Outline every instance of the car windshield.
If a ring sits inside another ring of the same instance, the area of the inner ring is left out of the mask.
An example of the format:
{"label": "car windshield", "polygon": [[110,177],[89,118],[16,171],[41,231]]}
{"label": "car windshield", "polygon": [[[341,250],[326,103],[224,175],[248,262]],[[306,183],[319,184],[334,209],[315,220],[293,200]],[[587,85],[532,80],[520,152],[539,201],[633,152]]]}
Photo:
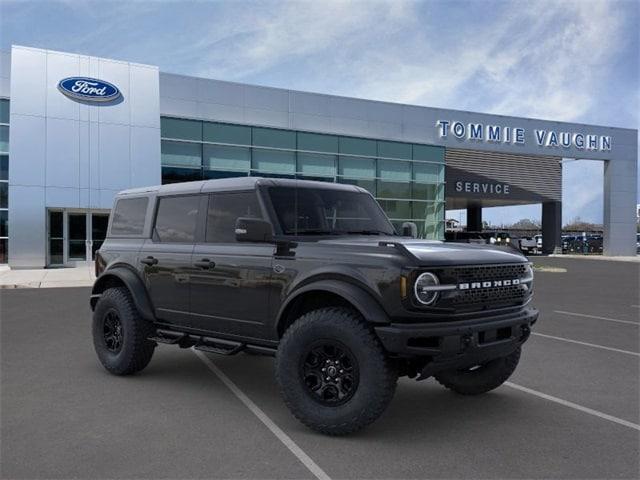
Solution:
{"label": "car windshield", "polygon": [[379,206],[371,196],[365,193],[333,189],[284,187],[270,187],[269,195],[282,231],[286,235],[338,235],[345,234],[378,235],[396,235],[395,230]]}

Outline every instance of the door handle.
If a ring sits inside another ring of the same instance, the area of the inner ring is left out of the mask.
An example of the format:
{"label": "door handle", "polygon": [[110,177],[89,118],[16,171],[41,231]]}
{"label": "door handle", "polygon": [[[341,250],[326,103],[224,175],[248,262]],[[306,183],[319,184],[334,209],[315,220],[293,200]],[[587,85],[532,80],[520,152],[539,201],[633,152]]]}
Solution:
{"label": "door handle", "polygon": [[141,263],[151,266],[157,264],[159,260],[151,256],[149,256],[141,260]]}
{"label": "door handle", "polygon": [[194,262],[194,266],[204,269],[211,269],[215,268],[215,262],[211,261],[210,260],[205,258],[199,261]]}

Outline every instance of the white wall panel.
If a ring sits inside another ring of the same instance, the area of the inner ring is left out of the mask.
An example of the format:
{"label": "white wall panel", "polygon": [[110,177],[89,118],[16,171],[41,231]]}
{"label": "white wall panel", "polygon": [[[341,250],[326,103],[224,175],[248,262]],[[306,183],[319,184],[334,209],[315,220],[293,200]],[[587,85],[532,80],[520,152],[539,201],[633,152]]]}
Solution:
{"label": "white wall panel", "polygon": [[[197,84],[197,96],[191,99],[210,103],[236,106],[240,107],[244,105],[244,85],[228,82],[205,79],[198,79]],[[191,84],[186,85],[191,87]]]}
{"label": "white wall panel", "polygon": [[108,124],[104,123],[99,125],[100,149],[99,165],[100,179],[100,188],[120,190],[130,187],[130,171],[131,167],[130,150],[130,127],[124,125]]}
{"label": "white wall panel", "polygon": [[142,66],[132,66],[130,70],[130,84],[129,101],[131,112],[131,125],[160,128],[159,103],[159,90],[158,73],[156,69]]}
{"label": "white wall panel", "polygon": [[92,108],[99,110],[99,121],[102,123],[115,123],[123,125],[129,125],[131,121],[130,109],[131,107],[130,91],[129,87],[130,81],[130,69],[128,64],[122,62],[118,62],[101,59],[99,61],[99,79],[109,82],[115,85],[120,89],[122,96],[121,100],[113,104],[105,104],[101,105],[97,104]]}
{"label": "white wall panel", "polygon": [[11,109],[13,113],[19,114],[44,116],[46,112],[46,93],[47,89],[46,66],[46,52],[39,50],[21,47],[13,47],[11,57],[12,65],[11,69],[12,73],[11,80]]}
{"label": "white wall panel", "polygon": [[10,226],[9,261],[12,266],[40,268],[45,265],[46,249],[45,189],[43,187],[11,185],[9,192],[9,220]]}
{"label": "white wall panel", "polygon": [[155,128],[139,127],[131,127],[131,172],[130,187],[145,186],[159,184],[161,183],[160,141],[159,130]]}
{"label": "white wall panel", "polygon": [[80,207],[79,200],[79,189],[75,188],[50,187],[46,187],[45,192],[45,202],[47,207],[77,208]]}
{"label": "white wall panel", "polygon": [[80,104],[62,94],[57,87],[60,80],[68,77],[79,76],[80,72],[78,56],[65,54],[50,51],[47,55],[47,81],[46,108],[47,116],[51,117],[75,120],[79,119]]}
{"label": "white wall panel", "polygon": [[245,86],[245,90],[244,94],[245,98],[245,106],[249,108],[256,109],[271,110],[281,112],[288,112],[289,108],[289,96],[287,90],[264,87],[250,86]]}
{"label": "white wall panel", "polygon": [[53,118],[47,118],[46,123],[46,152],[45,175],[45,185],[50,186],[73,187],[78,188],[79,184],[80,163],[79,158],[80,149],[79,136],[80,134],[78,121]]}
{"label": "white wall panel", "polygon": [[196,104],[197,106],[197,114],[196,118],[215,118],[219,121],[223,122],[238,123],[244,123],[244,108],[240,106],[201,102]]}
{"label": "white wall panel", "polygon": [[9,175],[10,189],[15,185],[45,186],[45,158],[46,152],[45,117],[12,114],[10,120],[10,152]]}

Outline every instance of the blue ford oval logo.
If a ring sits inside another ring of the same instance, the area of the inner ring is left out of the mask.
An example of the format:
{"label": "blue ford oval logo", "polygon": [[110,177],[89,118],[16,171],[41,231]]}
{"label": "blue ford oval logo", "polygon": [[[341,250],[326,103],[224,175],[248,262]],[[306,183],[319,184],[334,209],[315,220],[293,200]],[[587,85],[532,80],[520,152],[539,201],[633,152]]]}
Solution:
{"label": "blue ford oval logo", "polygon": [[58,84],[58,89],[65,95],[71,98],[88,101],[97,102],[107,102],[119,98],[121,94],[119,89],[114,85],[108,82],[94,78],[82,77],[70,77],[61,80]]}

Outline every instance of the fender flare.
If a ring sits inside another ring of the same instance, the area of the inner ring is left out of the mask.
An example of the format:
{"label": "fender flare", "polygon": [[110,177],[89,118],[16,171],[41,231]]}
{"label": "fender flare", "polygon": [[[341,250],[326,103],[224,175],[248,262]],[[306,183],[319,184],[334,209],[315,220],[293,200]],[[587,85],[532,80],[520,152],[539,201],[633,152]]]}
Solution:
{"label": "fender flare", "polygon": [[153,309],[144,284],[140,277],[128,268],[116,266],[105,271],[96,281],[93,286],[90,303],[92,311],[101,295],[104,291],[110,280],[116,279],[123,283],[129,291],[136,307],[138,311],[144,319],[154,321],[155,317],[153,313]]}
{"label": "fender flare", "polygon": [[331,293],[340,296],[354,306],[364,318],[368,322],[378,324],[386,324],[390,323],[389,317],[380,304],[371,294],[361,287],[342,280],[334,279],[327,279],[311,282],[296,290],[286,301],[281,307],[277,316],[276,327],[276,331],[280,331],[281,324],[286,320],[286,314],[289,308],[300,296],[312,291],[322,291]]}

